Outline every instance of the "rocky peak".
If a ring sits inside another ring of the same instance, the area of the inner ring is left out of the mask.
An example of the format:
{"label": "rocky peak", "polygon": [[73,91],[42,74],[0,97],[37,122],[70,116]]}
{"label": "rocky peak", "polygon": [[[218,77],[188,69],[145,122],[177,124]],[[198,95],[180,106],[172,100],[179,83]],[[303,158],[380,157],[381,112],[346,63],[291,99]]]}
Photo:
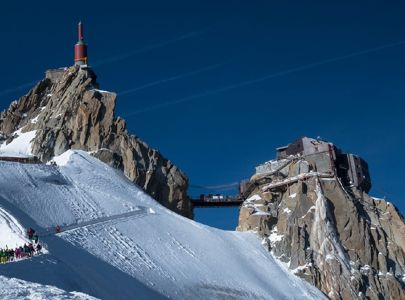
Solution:
{"label": "rocky peak", "polygon": [[22,133],[35,131],[35,138],[31,141],[32,154],[38,157],[42,162],[46,162],[69,149],[80,149],[89,152],[96,157],[114,167],[121,169],[128,178],[140,186],[153,197],[164,205],[176,212],[188,217],[192,216],[191,206],[186,194],[188,184],[188,180],[185,174],[156,150],[152,149],[137,137],[128,133],[125,120],[115,117],[114,112],[116,101],[116,94],[98,89],[96,74],[89,68],[82,68],[78,66],[73,66],[69,68],[46,71],[46,77],[42,80],[24,96],[11,104],[9,108],[0,114],[0,129],[1,139],[9,144],[15,137],[18,130]]}
{"label": "rocky peak", "polygon": [[[405,227],[404,218],[391,203],[369,196],[362,188],[351,181],[345,181],[341,174],[335,167],[341,163],[328,146],[327,151],[318,153],[297,151],[289,155],[285,153],[285,148],[279,148],[283,153],[276,159],[259,166],[249,182],[244,203],[240,211],[238,231],[254,230],[263,238],[263,242],[269,250],[297,275],[314,284],[331,299],[405,299]],[[370,182],[363,186],[368,187]]]}

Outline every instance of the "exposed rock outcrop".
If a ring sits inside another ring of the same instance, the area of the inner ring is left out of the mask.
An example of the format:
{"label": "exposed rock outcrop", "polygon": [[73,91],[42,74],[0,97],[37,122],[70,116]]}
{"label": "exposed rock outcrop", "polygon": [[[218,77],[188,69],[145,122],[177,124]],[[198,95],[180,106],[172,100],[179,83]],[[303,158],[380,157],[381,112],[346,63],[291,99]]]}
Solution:
{"label": "exposed rock outcrop", "polygon": [[[252,177],[249,194],[240,211],[238,231],[256,230],[271,252],[288,266],[295,274],[304,278],[316,286],[332,299],[405,299],[405,228],[404,219],[392,204],[381,199],[374,198],[356,188],[343,186],[338,176],[315,173],[315,164],[298,155],[285,159],[272,161],[275,171],[266,175],[257,174]],[[288,184],[276,186],[280,182],[287,182]]]}
{"label": "exposed rock outcrop", "polygon": [[184,173],[171,162],[163,157],[157,150],[152,149],[137,137],[128,133],[125,121],[114,116],[114,112],[117,94],[99,90],[94,72],[90,69],[80,69],[77,65],[63,70],[52,70],[47,72],[46,78],[39,82],[28,94],[13,102],[7,110],[0,114],[0,138],[9,143],[18,129],[24,132],[36,130],[35,138],[32,142],[32,153],[37,156],[42,162],[46,162],[69,149],[80,149],[91,152],[97,158],[116,168],[122,169],[127,177],[164,205],[174,211],[188,217],[192,217],[191,206],[186,194],[188,184],[188,180]]}

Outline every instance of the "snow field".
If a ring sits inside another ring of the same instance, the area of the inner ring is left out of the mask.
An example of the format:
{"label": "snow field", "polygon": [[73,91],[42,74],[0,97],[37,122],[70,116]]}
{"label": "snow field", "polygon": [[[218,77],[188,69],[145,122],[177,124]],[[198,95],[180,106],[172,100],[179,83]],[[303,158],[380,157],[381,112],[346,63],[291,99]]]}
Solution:
{"label": "snow field", "polygon": [[[161,298],[186,299],[325,299],[322,293],[281,266],[262,246],[257,236],[252,233],[243,233],[223,231],[203,225],[182,217],[166,209],[125,178],[122,173],[112,169],[83,151],[69,151],[54,160],[59,165],[29,165],[14,163],[0,162],[0,206],[7,206],[19,219],[25,227],[30,226],[48,234],[44,238],[49,247],[50,254],[23,263],[36,268],[41,274],[40,279],[21,272],[22,264],[8,264],[5,270],[6,276],[53,286],[68,292],[79,291],[103,299],[157,299]],[[57,224],[62,225],[63,232],[56,236],[49,231]]]}

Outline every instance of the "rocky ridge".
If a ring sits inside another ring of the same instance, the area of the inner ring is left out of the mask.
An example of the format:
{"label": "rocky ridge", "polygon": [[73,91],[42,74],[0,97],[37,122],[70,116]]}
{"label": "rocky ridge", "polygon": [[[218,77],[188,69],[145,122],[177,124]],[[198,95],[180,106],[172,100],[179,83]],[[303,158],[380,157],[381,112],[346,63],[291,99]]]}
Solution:
{"label": "rocky ridge", "polygon": [[0,114],[0,143],[9,143],[17,136],[17,132],[25,133],[35,130],[35,137],[32,141],[32,154],[36,156],[43,162],[47,162],[69,149],[79,149],[90,152],[94,156],[114,167],[122,170],[127,177],[168,208],[187,217],[192,217],[192,211],[190,202],[187,197],[188,180],[185,174],[170,161],[163,157],[158,151],[151,148],[137,137],[128,133],[125,121],[114,116],[117,94],[99,90],[95,73],[89,68],[81,68],[77,65],[69,68],[46,71],[46,77],[33,87],[27,94],[11,104],[9,108]]}
{"label": "rocky ridge", "polygon": [[[331,299],[405,299],[405,227],[404,218],[392,204],[384,200],[371,197],[357,188],[344,186],[337,176],[316,173],[314,163],[299,155],[269,162],[274,164],[274,171],[267,174],[255,174],[250,181],[250,189],[240,212],[238,231],[254,230],[263,238],[263,244],[294,273],[315,285]],[[276,183],[282,181],[290,183],[268,190],[269,183]]]}

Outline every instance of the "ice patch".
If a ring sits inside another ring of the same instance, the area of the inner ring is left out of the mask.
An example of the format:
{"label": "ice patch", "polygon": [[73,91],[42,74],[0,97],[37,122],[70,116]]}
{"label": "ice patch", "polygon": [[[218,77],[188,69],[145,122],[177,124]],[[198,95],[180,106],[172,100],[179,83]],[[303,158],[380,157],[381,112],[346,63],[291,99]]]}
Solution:
{"label": "ice patch", "polygon": [[52,116],[51,118],[56,119],[60,117],[61,115],[62,117],[62,113],[57,114],[56,116]]}
{"label": "ice patch", "polygon": [[249,202],[254,201],[260,200],[263,198],[259,197],[261,196],[256,194],[254,195],[253,195],[246,200],[247,201]]}
{"label": "ice patch", "polygon": [[102,93],[107,93],[111,94],[112,92],[104,90],[96,89],[92,89],[89,91],[96,91]]}
{"label": "ice patch", "polygon": [[261,215],[266,216],[271,215],[269,213],[261,211],[257,210],[259,211],[254,212],[253,215]]}
{"label": "ice patch", "polygon": [[276,226],[271,232],[270,237],[269,235],[269,239],[271,243],[272,244],[276,242],[278,242],[282,240],[284,236],[285,235],[282,235],[278,234],[277,229],[277,228]]}
{"label": "ice patch", "polygon": [[36,130],[31,131],[22,133],[20,129],[13,134],[18,136],[13,139],[11,143],[8,144],[4,143],[0,146],[0,156],[23,157],[32,156],[32,148],[31,141],[35,138]]}
{"label": "ice patch", "polygon": [[334,255],[328,254],[326,256],[326,260],[336,260],[336,257]]}
{"label": "ice patch", "polygon": [[316,208],[315,206],[311,206],[306,213],[306,214],[301,217],[301,219],[304,219],[307,215],[309,213],[317,209]]}
{"label": "ice patch", "polygon": [[298,195],[295,193],[294,193],[290,195],[289,198],[294,198]]}
{"label": "ice patch", "polygon": [[291,210],[288,208],[284,208],[283,212],[289,214],[291,213]]}
{"label": "ice patch", "polygon": [[33,119],[31,121],[32,124],[36,124],[38,120],[39,116],[40,115],[37,116]]}
{"label": "ice patch", "polygon": [[307,264],[299,266],[298,267],[290,271],[294,274],[298,274],[300,273],[308,267],[312,266],[312,264]]}

